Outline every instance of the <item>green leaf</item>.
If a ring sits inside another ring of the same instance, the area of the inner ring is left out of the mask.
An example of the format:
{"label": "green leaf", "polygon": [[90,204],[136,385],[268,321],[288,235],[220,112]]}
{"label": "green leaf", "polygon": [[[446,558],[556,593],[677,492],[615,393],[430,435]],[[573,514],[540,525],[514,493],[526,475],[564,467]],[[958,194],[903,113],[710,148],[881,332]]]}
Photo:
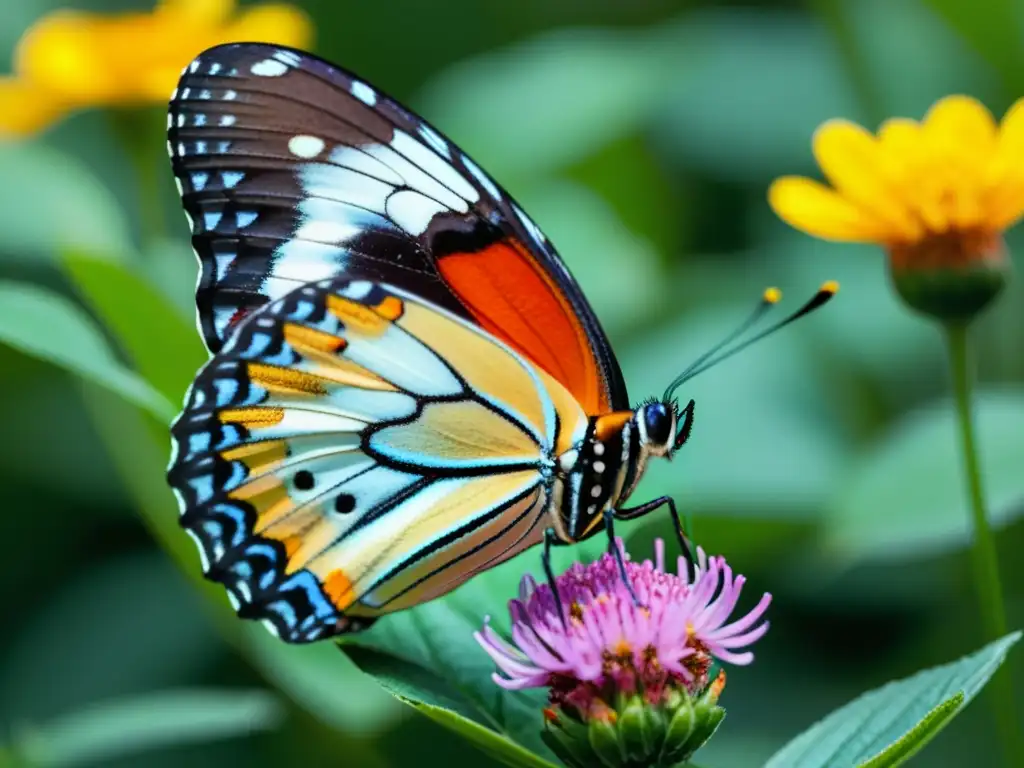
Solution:
{"label": "green leaf", "polygon": [[101,334],[89,317],[70,301],[55,293],[35,286],[10,282],[0,282],[0,341],[36,358],[43,359],[123,397],[163,421],[169,421],[176,411],[167,399],[134,373],[117,361]]}
{"label": "green leaf", "polygon": [[131,252],[131,241],[123,214],[111,193],[78,159],[39,144],[26,142],[1,142],[0,147],[0,177],[9,181],[0,186],[0,230],[3,234],[1,252],[16,257],[53,255],[58,249],[69,247],[117,256]]}
{"label": "green leaf", "polygon": [[86,302],[103,321],[143,376],[171,402],[180,402],[196,371],[206,361],[206,355],[192,322],[186,319],[166,295],[157,289],[131,265],[112,262],[73,251],[62,253],[62,262]]}
{"label": "green leaf", "polygon": [[903,763],[916,753],[942,729],[959,711],[963,705],[965,697],[962,690],[940,704],[923,717],[919,723],[902,737],[874,757],[860,764],[857,768],[892,768]]}
{"label": "green leaf", "polygon": [[[509,623],[504,610],[508,600],[517,594],[519,581],[525,569],[539,571],[539,552],[533,549],[507,563],[480,574],[446,597],[390,615],[367,631],[344,639],[340,645],[358,665],[397,695],[430,708],[423,713],[464,735],[472,731],[477,744],[494,756],[518,754],[513,745],[524,748],[542,762],[508,763],[514,765],[541,765],[555,758],[540,738],[545,699],[541,690],[506,691],[493,682],[494,664],[472,636],[483,627],[484,612],[495,611],[491,622],[497,631],[508,631]],[[590,542],[556,553],[558,562],[566,562],[598,552],[603,542]]]}
{"label": "green leaf", "polygon": [[992,643],[975,653],[952,663],[920,672],[911,677],[891,683],[865,694],[834,712],[791,741],[768,761],[765,768],[811,768],[865,764],[874,768],[898,765],[910,757],[950,721],[981,689],[1003,662],[1010,648],[1021,638],[1018,631]]}
{"label": "green leaf", "polygon": [[675,77],[672,51],[656,37],[618,32],[580,29],[551,34],[511,48],[460,63],[435,79],[425,91],[421,109],[502,182],[561,169],[616,139],[633,132],[648,121],[669,79]]}
{"label": "green leaf", "polygon": [[1021,74],[1024,63],[1022,52],[1022,33],[1024,25],[1020,4],[1014,0],[973,0],[969,3],[958,0],[925,0],[926,4],[940,16],[982,56],[988,60],[999,72],[1009,93],[1019,93],[1024,85]]}
{"label": "green leaf", "polygon": [[[865,452],[861,460],[855,464],[845,482],[839,484],[826,525],[826,546],[843,562],[867,557],[896,559],[930,554],[968,545],[972,537],[952,403],[943,402],[905,416]],[[1004,524],[1024,511],[1024,483],[1021,479],[1021,468],[1024,464],[1024,391],[981,390],[976,394],[974,411],[982,467],[991,520],[996,524]]]}
{"label": "green leaf", "polygon": [[263,691],[186,691],[161,692],[95,705],[42,726],[22,730],[14,749],[31,764],[42,768],[86,765],[170,746],[241,736],[278,727],[283,718],[283,710],[272,695]]}
{"label": "green leaf", "polygon": [[506,765],[527,768],[553,768],[553,764],[517,744],[509,738],[477,722],[457,693],[447,689],[445,682],[418,666],[402,659],[385,655],[350,644],[346,650],[357,662],[361,669],[373,675],[382,686],[396,698],[435,722],[466,739],[490,756]]}

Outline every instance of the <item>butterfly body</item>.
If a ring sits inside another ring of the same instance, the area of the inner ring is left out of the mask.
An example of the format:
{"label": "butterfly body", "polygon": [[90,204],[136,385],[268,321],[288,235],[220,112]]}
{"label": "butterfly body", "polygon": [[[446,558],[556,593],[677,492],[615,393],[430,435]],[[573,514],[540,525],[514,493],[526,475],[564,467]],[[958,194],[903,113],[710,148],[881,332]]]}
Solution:
{"label": "butterfly body", "polygon": [[441,596],[477,574],[542,541],[573,543],[610,527],[652,457],[668,455],[680,444],[675,406],[658,402],[631,409],[615,357],[587,300],[541,232],[512,199],[467,156],[430,126],[359,79],[307,54],[266,45],[240,44],[212,48],[187,67],[169,108],[169,148],[200,263],[197,303],[200,330],[213,357],[197,375],[172,433],[174,451],[168,476],[182,509],[181,523],[198,543],[207,577],[224,585],[240,616],[262,620],[285,641],[306,642],[365,627],[379,616]]}

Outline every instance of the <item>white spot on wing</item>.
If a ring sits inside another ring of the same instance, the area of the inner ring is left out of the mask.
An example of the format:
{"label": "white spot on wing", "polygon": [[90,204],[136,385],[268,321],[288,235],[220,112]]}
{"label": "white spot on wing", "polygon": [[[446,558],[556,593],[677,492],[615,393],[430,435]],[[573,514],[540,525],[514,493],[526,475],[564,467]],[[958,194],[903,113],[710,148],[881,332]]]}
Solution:
{"label": "white spot on wing", "polygon": [[351,88],[352,94],[358,99],[371,107],[375,105],[377,100],[376,92],[368,85],[360,81],[353,81]]}
{"label": "white spot on wing", "polygon": [[427,228],[434,216],[448,209],[442,204],[413,190],[401,190],[387,199],[387,214],[397,225],[411,234],[416,235],[422,234]]}
{"label": "white spot on wing", "polygon": [[219,126],[231,126],[235,124],[236,119],[234,115],[225,114],[220,117]]}
{"label": "white spot on wing", "polygon": [[301,158],[310,159],[317,156],[324,149],[325,143],[321,138],[310,135],[298,135],[292,137],[288,143],[289,152]]}
{"label": "white spot on wing", "polygon": [[479,198],[479,193],[458,171],[455,167],[404,132],[396,130],[390,145],[398,152],[457,195],[469,202],[476,202]]}
{"label": "white spot on wing", "polygon": [[315,242],[330,244],[339,244],[359,234],[363,229],[353,224],[342,221],[319,219],[311,219],[301,224],[295,232],[295,238]]}
{"label": "white spot on wing", "polygon": [[301,58],[296,52],[285,50],[278,50],[273,54],[274,58],[291,66],[299,66],[301,62]]}
{"label": "white spot on wing", "polygon": [[244,179],[245,174],[243,172],[233,171],[224,171],[221,173],[222,183],[226,189],[231,189],[233,188]]}
{"label": "white spot on wing", "polygon": [[299,172],[300,182],[305,193],[310,196],[349,204],[380,213],[385,213],[388,196],[394,191],[394,187],[360,173],[325,163],[311,163],[302,166]]}
{"label": "white spot on wing", "polygon": [[447,142],[435,131],[425,124],[421,124],[418,128],[420,135],[436,150],[447,158],[451,157]]}
{"label": "white spot on wing", "polygon": [[364,298],[371,292],[373,286],[372,282],[360,280],[349,283],[340,293],[344,296],[356,300],[360,300]]}
{"label": "white spot on wing", "polygon": [[273,59],[265,59],[252,65],[250,70],[252,74],[259,76],[270,77],[276,77],[285,74],[288,70],[288,65],[279,60]]}
{"label": "white spot on wing", "polygon": [[219,224],[223,214],[221,211],[204,212],[204,226],[207,231],[214,230]]}
{"label": "white spot on wing", "polygon": [[299,277],[304,281],[312,281],[336,277],[343,269],[344,249],[331,245],[307,240],[291,239],[278,246],[273,253],[275,257],[271,271],[272,276],[293,281]]}
{"label": "white spot on wing", "polygon": [[258,214],[254,211],[238,211],[236,215],[236,224],[238,229],[243,229],[251,225],[257,218]]}
{"label": "white spot on wing", "polygon": [[514,210],[524,227],[533,239],[539,243],[543,244],[547,241],[539,228],[517,205],[513,205]]}
{"label": "white spot on wing", "polygon": [[[330,152],[329,158],[331,163],[363,173],[393,186],[400,186],[404,184],[404,180],[393,170],[374,156],[359,148],[340,146]],[[381,145],[374,145],[378,149]]]}

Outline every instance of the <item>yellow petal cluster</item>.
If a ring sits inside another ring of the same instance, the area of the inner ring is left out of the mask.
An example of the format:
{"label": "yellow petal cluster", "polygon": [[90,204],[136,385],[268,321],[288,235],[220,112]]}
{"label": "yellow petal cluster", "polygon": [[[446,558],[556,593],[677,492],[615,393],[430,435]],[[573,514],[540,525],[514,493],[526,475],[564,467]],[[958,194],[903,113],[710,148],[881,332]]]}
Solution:
{"label": "yellow petal cluster", "polygon": [[830,186],[803,177],[789,176],[775,180],[769,191],[769,202],[777,214],[790,225],[818,237],[831,240],[878,243],[893,251],[936,239],[997,236],[1024,216],[1024,98],[1012,105],[999,125],[988,110],[974,98],[954,94],[935,103],[921,122],[897,117],[884,122],[876,136],[850,121],[837,119],[826,122],[813,135],[813,153]]}
{"label": "yellow petal cluster", "polygon": [[161,0],[152,12],[103,15],[61,9],[42,18],[25,33],[16,49],[13,76],[0,77],[0,136],[18,136],[37,132],[76,109],[166,103],[184,66],[201,51],[216,44],[235,41],[269,42],[297,47],[307,47],[313,35],[310,21],[300,9],[280,3],[236,10],[234,0]]}

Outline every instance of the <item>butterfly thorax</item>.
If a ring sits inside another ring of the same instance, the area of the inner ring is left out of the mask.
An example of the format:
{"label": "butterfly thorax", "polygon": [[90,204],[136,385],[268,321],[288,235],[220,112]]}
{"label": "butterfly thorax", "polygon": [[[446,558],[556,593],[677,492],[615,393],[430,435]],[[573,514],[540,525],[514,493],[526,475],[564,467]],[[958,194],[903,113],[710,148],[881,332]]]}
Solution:
{"label": "butterfly thorax", "polygon": [[605,510],[616,508],[626,500],[639,483],[650,457],[666,455],[675,424],[675,410],[661,403],[647,403],[634,410],[624,410],[591,417],[585,437],[576,447],[560,456],[561,480],[561,493],[555,513],[558,533],[566,541],[574,542],[587,538],[600,530]]}

